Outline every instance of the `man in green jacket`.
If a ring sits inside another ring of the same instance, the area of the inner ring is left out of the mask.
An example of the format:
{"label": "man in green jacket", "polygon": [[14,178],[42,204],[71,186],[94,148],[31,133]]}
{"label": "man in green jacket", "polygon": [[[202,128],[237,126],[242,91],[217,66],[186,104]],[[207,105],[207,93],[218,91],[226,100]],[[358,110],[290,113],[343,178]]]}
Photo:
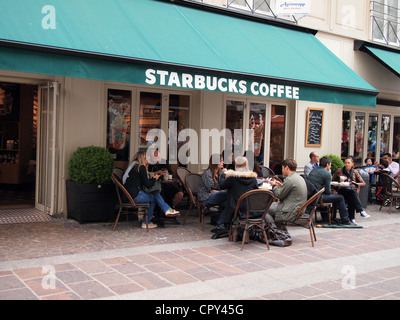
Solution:
{"label": "man in green jacket", "polygon": [[298,210],[307,200],[307,187],[304,179],[300,175],[296,173],[297,163],[294,159],[289,158],[282,161],[282,172],[285,178],[283,183],[276,180],[271,181],[272,191],[276,197],[280,200],[277,204],[273,204],[268,212],[266,219],[267,222],[273,222],[272,217],[278,228],[283,222],[293,222],[296,216]]}

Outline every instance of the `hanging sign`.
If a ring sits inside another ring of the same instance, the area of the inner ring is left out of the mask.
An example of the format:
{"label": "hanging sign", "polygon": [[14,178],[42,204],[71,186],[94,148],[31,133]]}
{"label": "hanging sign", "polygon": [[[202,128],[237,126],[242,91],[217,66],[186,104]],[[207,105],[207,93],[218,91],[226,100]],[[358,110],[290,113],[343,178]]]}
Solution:
{"label": "hanging sign", "polygon": [[278,15],[309,15],[311,10],[311,0],[276,0],[274,13]]}

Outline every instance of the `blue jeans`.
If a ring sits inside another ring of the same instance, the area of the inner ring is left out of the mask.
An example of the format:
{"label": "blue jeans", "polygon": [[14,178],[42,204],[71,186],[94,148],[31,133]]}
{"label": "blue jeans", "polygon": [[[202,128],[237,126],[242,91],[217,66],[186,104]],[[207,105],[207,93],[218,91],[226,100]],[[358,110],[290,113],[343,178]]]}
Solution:
{"label": "blue jeans", "polygon": [[[144,191],[139,191],[139,193],[134,200],[136,204],[137,203],[149,203],[150,205],[147,211],[147,216],[149,224],[150,223],[153,216],[154,209],[156,204],[160,207],[163,212],[165,212],[170,209],[170,205],[166,204],[162,197],[159,193],[152,194],[143,192]],[[142,223],[145,223],[145,220],[143,220]]]}
{"label": "blue jeans", "polygon": [[214,205],[219,205],[224,208],[219,219],[217,222],[217,225],[224,223],[225,219],[227,203],[227,190],[221,190],[223,191],[218,191],[213,193],[212,192],[210,196],[206,201],[202,202],[205,204]]}
{"label": "blue jeans", "polygon": [[322,198],[323,202],[328,203],[333,203],[338,208],[342,222],[343,223],[349,222],[349,217],[348,212],[346,206],[345,200],[343,196],[339,194],[332,194],[328,195],[326,194],[322,194]]}

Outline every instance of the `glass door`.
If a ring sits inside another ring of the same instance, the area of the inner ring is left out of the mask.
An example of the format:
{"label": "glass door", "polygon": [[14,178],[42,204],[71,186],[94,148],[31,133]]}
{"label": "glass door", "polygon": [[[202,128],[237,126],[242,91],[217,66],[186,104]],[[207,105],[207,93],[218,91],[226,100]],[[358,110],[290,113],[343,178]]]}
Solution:
{"label": "glass door", "polygon": [[58,100],[59,84],[56,82],[50,82],[45,85],[39,86],[39,112],[38,135],[38,144],[36,182],[37,189],[35,203],[35,207],[51,215],[57,214],[58,180],[58,156],[59,152],[58,147],[58,131],[59,127],[58,120]]}
{"label": "glass door", "polygon": [[249,119],[249,129],[252,130],[252,136],[250,137],[252,144],[249,144],[249,150],[253,151],[255,158],[259,163],[263,163],[264,159],[265,134],[266,103],[260,103],[250,102]]}

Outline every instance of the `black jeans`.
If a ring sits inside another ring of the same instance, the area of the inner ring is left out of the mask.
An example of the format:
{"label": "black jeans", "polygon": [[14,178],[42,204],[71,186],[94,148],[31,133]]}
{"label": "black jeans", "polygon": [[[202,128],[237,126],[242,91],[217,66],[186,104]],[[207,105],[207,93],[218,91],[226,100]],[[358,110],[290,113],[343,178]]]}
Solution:
{"label": "black jeans", "polygon": [[343,195],[347,204],[348,208],[348,212],[350,220],[354,219],[355,217],[355,212],[359,212],[363,211],[363,208],[361,202],[355,189],[347,188],[342,188],[339,190],[339,194]]}

